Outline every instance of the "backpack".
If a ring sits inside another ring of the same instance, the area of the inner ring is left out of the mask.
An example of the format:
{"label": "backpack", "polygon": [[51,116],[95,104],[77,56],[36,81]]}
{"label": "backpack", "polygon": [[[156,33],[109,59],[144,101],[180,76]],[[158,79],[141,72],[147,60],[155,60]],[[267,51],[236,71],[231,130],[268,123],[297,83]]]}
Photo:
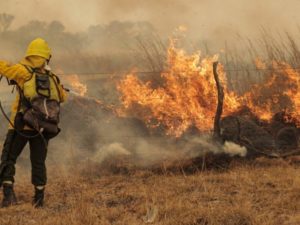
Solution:
{"label": "backpack", "polygon": [[37,131],[46,135],[51,138],[56,136],[60,132],[60,128],[58,127],[59,121],[60,112],[61,94],[59,90],[58,85],[60,85],[60,81],[58,77],[53,74],[49,72],[45,74],[39,72],[30,68],[26,67],[28,71],[32,74],[31,78],[25,81],[23,88],[18,87],[20,98],[19,108],[18,111],[20,116],[16,115],[16,120],[23,120],[24,125],[26,125]]}

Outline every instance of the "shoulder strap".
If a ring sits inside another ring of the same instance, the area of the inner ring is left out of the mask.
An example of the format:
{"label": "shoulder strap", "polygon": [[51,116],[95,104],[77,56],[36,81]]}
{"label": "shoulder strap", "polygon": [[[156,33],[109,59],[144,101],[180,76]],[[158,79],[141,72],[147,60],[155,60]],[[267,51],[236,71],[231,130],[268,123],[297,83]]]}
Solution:
{"label": "shoulder strap", "polygon": [[29,71],[27,72],[33,73],[34,69],[31,67],[27,65],[21,64]]}
{"label": "shoulder strap", "polygon": [[31,77],[26,81],[30,80],[35,72],[35,69],[29,66],[22,64],[31,75]]}
{"label": "shoulder strap", "polygon": [[57,84],[60,84],[61,82],[58,76],[54,74],[51,72],[50,71],[49,75],[55,77]]}
{"label": "shoulder strap", "polygon": [[18,84],[16,84],[17,90],[19,94],[19,101],[17,111],[20,111],[21,107],[23,106],[28,109],[29,108],[31,108],[31,104],[30,102],[25,96],[23,91]]}
{"label": "shoulder strap", "polygon": [[[17,111],[21,111],[20,110],[23,105],[25,108],[30,108],[31,106],[31,105],[30,101],[26,98],[22,89],[15,81],[15,85],[19,94],[19,98],[18,109]],[[32,78],[34,71],[34,69],[26,65],[22,64],[20,64],[24,66],[31,75],[31,77],[27,80],[26,81],[30,80]]]}
{"label": "shoulder strap", "polygon": [[60,104],[62,101],[61,93],[59,88],[58,85],[60,85],[60,81],[59,77],[54,74],[51,72],[49,72],[49,76],[53,79],[57,92],[59,99]]}

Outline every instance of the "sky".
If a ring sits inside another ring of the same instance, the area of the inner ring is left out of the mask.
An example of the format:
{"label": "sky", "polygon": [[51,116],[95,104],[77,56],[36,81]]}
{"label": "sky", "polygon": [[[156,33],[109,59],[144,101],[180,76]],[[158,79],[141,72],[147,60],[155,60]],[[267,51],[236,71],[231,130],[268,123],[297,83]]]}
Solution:
{"label": "sky", "polygon": [[31,20],[41,20],[46,21],[59,20],[63,22],[68,31],[83,31],[92,25],[101,24],[106,24],[114,20],[125,21],[148,21],[154,24],[159,32],[168,34],[180,25],[184,25],[188,28],[189,32],[197,36],[201,35],[205,37],[214,36],[229,36],[236,32],[246,35],[252,35],[262,26],[276,30],[277,29],[295,30],[300,20],[300,0],[49,0],[45,1],[39,0],[0,0],[0,13],[4,12],[15,15],[14,28],[26,23]]}

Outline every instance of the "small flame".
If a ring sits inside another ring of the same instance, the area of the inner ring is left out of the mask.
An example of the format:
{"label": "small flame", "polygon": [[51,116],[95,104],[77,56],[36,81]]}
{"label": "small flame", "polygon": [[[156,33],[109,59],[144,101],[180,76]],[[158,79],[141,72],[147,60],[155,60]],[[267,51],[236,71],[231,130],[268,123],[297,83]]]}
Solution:
{"label": "small flame", "polygon": [[256,58],[255,61],[256,68],[259,70],[263,70],[266,69],[266,65],[264,61],[262,59],[258,58]]}
{"label": "small flame", "polygon": [[63,77],[65,82],[69,85],[71,86],[72,91],[80,96],[84,97],[86,95],[88,88],[87,90],[87,85],[82,83],[78,75],[74,74],[75,75],[71,75],[65,76]]}
{"label": "small flame", "polygon": [[186,32],[188,30],[186,26],[184,25],[180,25],[180,27],[179,25],[177,29],[178,31],[179,32]]}

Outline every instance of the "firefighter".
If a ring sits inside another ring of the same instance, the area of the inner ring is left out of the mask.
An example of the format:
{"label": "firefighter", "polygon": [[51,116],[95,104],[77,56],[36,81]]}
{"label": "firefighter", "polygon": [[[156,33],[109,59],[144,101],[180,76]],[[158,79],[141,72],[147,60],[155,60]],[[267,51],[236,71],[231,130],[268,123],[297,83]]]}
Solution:
{"label": "firefighter", "polygon": [[[56,106],[65,101],[66,97],[66,93],[57,76],[51,73],[49,63],[51,56],[51,51],[46,41],[38,37],[30,43],[27,49],[25,57],[18,64],[12,65],[4,61],[0,61],[0,75],[4,76],[16,85],[18,90],[16,98],[11,108],[11,115],[9,120],[10,124],[2,152],[0,168],[0,181],[3,187],[3,194],[2,207],[18,204],[13,187],[15,172],[15,165],[18,157],[27,143],[29,142],[30,152],[30,157],[32,169],[32,182],[35,192],[32,204],[36,207],[42,207],[44,202],[44,192],[47,181],[45,159],[46,161],[48,143],[50,139],[58,134],[59,130],[56,122],[46,120],[50,117],[48,111],[53,108],[47,106],[48,102],[52,104],[55,102]],[[56,128],[54,132],[47,132],[47,126],[42,125],[40,116],[44,115],[41,108],[37,108],[38,104],[34,102],[37,98],[45,104],[41,104],[46,109],[47,117],[43,117],[43,123],[51,125],[52,128]],[[56,111],[57,115],[59,112],[59,107]],[[37,127],[33,124],[40,125]]]}

